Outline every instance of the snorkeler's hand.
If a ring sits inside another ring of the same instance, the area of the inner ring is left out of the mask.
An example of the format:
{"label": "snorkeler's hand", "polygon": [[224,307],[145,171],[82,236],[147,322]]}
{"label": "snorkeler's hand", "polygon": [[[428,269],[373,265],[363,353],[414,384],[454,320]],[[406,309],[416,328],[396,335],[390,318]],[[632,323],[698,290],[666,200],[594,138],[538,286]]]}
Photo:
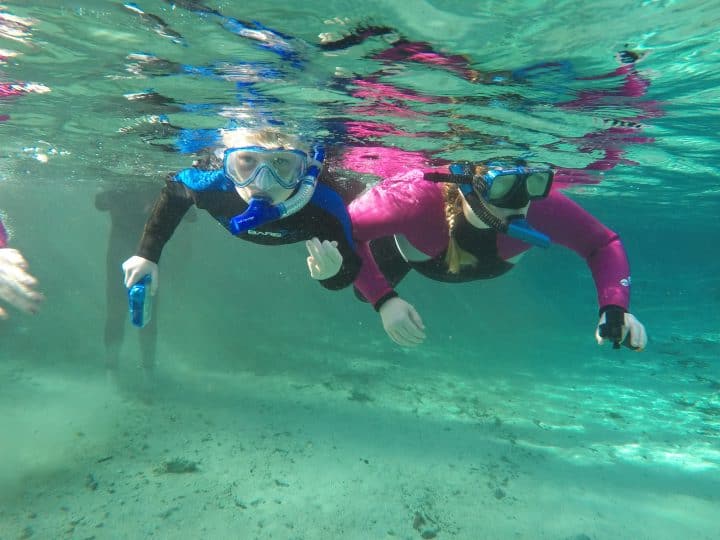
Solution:
{"label": "snorkeler's hand", "polygon": [[151,295],[155,295],[158,289],[159,284],[158,275],[158,265],[154,262],[139,256],[132,256],[121,265],[124,272],[124,285],[129,289],[136,283],[141,280],[144,276],[149,274],[151,277]]}
{"label": "snorkeler's hand", "polygon": [[419,315],[413,306],[399,297],[395,297],[390,299],[381,306],[379,311],[385,331],[392,340],[399,345],[404,346],[415,346],[421,344],[425,339],[425,327]]}
{"label": "snorkeler's hand", "polygon": [[325,240],[321,242],[316,236],[310,240],[306,241],[306,245],[309,255],[307,259],[307,264],[312,278],[318,280],[324,280],[335,276],[339,271],[342,265],[343,259],[342,255],[337,247],[338,242]]}
{"label": "snorkeler's hand", "polygon": [[601,315],[596,330],[595,336],[599,345],[602,345],[606,339],[614,343],[615,348],[619,348],[619,344],[624,344],[634,350],[643,351],[647,344],[647,335],[644,326],[636,317],[629,313],[624,313],[618,308],[608,310]]}
{"label": "snorkeler's hand", "polygon": [[[36,313],[40,303],[44,296],[33,288],[37,285],[37,279],[28,272],[28,264],[19,250],[3,247],[0,251],[0,300],[28,313]],[[0,305],[0,318],[5,319],[9,316],[4,308]]]}

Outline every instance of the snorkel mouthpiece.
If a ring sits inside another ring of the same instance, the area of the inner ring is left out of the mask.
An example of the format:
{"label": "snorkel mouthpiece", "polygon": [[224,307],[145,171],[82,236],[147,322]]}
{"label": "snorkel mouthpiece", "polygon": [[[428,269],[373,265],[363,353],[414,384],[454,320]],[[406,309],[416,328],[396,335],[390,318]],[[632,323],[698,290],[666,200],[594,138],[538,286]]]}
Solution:
{"label": "snorkel mouthpiece", "polygon": [[511,220],[508,225],[506,234],[511,237],[541,248],[549,248],[552,242],[548,236],[533,228],[524,217],[522,218],[516,218]]}
{"label": "snorkel mouthpiece", "polygon": [[259,198],[251,198],[249,205],[245,212],[230,219],[229,227],[232,234],[236,236],[244,233],[249,230],[271,221],[278,219],[282,216],[280,209],[273,205],[270,200]]}

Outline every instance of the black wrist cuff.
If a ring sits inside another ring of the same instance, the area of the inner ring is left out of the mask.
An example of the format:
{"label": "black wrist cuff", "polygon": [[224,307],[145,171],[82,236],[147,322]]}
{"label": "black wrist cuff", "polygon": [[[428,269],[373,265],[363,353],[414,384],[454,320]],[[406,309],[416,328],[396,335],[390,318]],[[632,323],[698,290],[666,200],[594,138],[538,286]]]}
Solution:
{"label": "black wrist cuff", "polygon": [[391,299],[400,296],[395,291],[391,291],[380,298],[373,306],[373,307],[377,313],[383,305],[388,301]]}
{"label": "black wrist cuff", "polygon": [[615,312],[619,311],[623,314],[627,313],[627,310],[621,306],[609,304],[609,305],[602,306],[599,310],[599,316],[607,312]]}

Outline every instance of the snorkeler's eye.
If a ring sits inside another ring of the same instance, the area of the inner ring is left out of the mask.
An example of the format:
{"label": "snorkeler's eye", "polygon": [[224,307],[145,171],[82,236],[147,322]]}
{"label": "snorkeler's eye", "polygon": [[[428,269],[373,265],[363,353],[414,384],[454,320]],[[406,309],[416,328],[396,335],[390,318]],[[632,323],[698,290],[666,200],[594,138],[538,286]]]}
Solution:
{"label": "snorkeler's eye", "polygon": [[243,167],[247,167],[254,166],[256,163],[256,159],[254,156],[247,154],[249,155],[242,155],[238,156],[238,164]]}
{"label": "snorkeler's eye", "polygon": [[290,161],[288,157],[283,156],[279,156],[281,157],[275,157],[272,161],[273,165],[278,166],[285,166],[289,165]]}

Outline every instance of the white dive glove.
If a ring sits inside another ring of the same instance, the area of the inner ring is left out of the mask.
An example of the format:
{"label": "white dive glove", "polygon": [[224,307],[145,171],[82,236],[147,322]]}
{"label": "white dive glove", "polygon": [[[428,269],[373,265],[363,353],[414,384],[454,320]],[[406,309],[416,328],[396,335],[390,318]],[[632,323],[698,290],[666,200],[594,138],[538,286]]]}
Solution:
{"label": "white dive glove", "polygon": [[155,295],[158,289],[159,284],[158,277],[158,264],[139,256],[132,256],[121,265],[124,272],[124,284],[128,289],[143,278],[148,273],[151,277],[151,295]]}
{"label": "white dive glove", "polygon": [[312,278],[318,280],[324,280],[335,276],[339,271],[342,265],[343,259],[342,255],[337,247],[338,242],[325,240],[321,242],[316,236],[310,240],[306,241],[306,245],[309,255],[307,259],[307,264]]}
{"label": "white dive glove", "polygon": [[647,346],[647,335],[643,324],[633,315],[618,308],[617,310],[608,310],[601,315],[596,329],[595,336],[599,345],[601,345],[607,340],[612,341],[615,348],[619,348],[620,344],[624,344],[637,351],[641,351]]}
{"label": "white dive glove", "polygon": [[421,318],[413,306],[404,300],[398,297],[393,297],[388,300],[380,307],[379,312],[385,331],[392,340],[399,345],[404,346],[415,346],[421,344],[425,339],[425,327]]}
{"label": "white dive glove", "polygon": [[[44,296],[33,288],[37,285],[37,279],[28,272],[28,264],[20,251],[9,248],[0,248],[0,300],[28,313],[36,313],[41,302]],[[5,319],[8,315],[4,308],[0,304],[0,318]]]}

